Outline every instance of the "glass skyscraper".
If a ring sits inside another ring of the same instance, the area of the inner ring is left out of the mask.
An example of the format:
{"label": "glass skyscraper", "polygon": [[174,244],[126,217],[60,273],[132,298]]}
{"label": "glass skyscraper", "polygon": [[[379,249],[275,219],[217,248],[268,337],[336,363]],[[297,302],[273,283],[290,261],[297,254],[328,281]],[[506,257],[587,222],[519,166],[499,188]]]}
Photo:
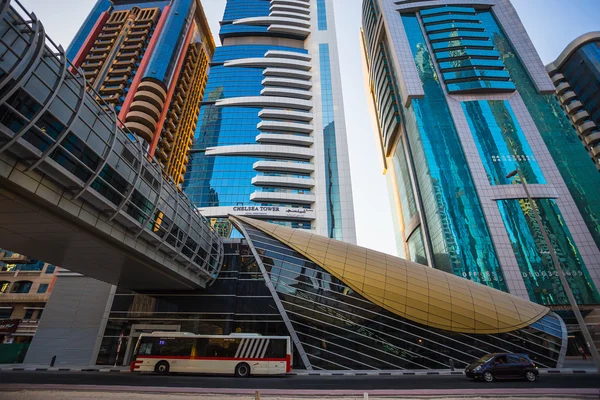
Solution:
{"label": "glass skyscraper", "polygon": [[[363,0],[363,45],[373,114],[377,119],[380,142],[391,190],[397,235],[398,252],[401,256],[562,310],[568,303],[541,232],[545,228],[559,257],[578,302],[588,311],[600,304],[600,176],[554,96],[555,88],[509,0],[473,1],[467,7],[462,0],[431,1]],[[544,226],[539,226],[520,181],[505,177],[518,167],[528,185]]]}
{"label": "glass skyscraper", "polygon": [[[215,225],[222,225],[227,215],[246,215],[294,228],[311,229],[319,234],[344,241],[355,242],[353,207],[332,0],[267,1],[263,0],[228,0],[221,25],[220,36],[223,45],[217,48],[211,64],[211,71],[199,116],[189,165],[183,185],[185,193]],[[225,229],[224,234],[236,234],[235,230]]]}
{"label": "glass skyscraper", "polygon": [[590,32],[579,37],[570,43],[554,62],[545,66],[556,88],[556,95],[572,123],[576,129],[582,144],[586,149],[600,172],[600,131],[598,127],[600,123],[600,32]]}

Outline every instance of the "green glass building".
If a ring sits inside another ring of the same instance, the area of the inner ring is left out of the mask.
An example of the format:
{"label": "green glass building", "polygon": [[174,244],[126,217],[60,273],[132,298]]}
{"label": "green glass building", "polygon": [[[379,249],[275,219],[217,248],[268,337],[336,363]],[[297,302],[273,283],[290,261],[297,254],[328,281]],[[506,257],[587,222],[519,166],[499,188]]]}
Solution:
{"label": "green glass building", "polygon": [[[431,1],[363,0],[363,44],[368,85],[373,114],[377,119],[381,149],[388,177],[400,256],[512,293],[566,312],[568,303],[542,233],[545,229],[564,269],[574,294],[586,313],[593,313],[600,301],[600,175],[554,94],[555,88],[509,0],[475,0],[467,5],[461,0]],[[520,178],[506,178],[518,167],[534,200],[528,200]],[[533,202],[540,214],[543,227],[536,223]]]}

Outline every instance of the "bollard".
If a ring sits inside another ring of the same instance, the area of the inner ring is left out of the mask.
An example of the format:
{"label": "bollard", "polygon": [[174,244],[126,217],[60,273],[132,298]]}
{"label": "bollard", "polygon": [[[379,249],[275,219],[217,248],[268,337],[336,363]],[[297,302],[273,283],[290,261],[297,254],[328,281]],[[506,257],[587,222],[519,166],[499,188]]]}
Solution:
{"label": "bollard", "polygon": [[454,360],[452,359],[449,360],[451,371],[455,371]]}
{"label": "bollard", "polygon": [[260,392],[258,391],[256,391],[255,396],[255,400],[259,400],[261,399]]}
{"label": "bollard", "polygon": [[369,396],[367,392],[365,392],[364,395],[364,400],[368,400],[369,398]]}
{"label": "bollard", "polygon": [[50,367],[54,367],[56,360],[57,356],[55,355],[54,355],[51,360]]}

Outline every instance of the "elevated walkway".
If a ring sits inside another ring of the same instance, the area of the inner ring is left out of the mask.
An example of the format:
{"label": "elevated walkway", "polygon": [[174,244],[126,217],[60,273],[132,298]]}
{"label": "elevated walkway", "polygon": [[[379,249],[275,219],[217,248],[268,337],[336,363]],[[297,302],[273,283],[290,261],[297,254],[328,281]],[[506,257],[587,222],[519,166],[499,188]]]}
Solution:
{"label": "elevated walkway", "polygon": [[0,246],[43,260],[96,279],[140,292],[147,290],[185,290],[207,286],[217,278],[223,260],[223,245],[209,223],[171,181],[167,180],[155,160],[148,158],[143,141],[122,128],[114,110],[107,104],[98,102],[99,95],[91,91],[81,70],[76,70],[67,60],[63,49],[46,36],[42,22],[15,3],[11,6],[9,0],[0,0],[0,222]]}

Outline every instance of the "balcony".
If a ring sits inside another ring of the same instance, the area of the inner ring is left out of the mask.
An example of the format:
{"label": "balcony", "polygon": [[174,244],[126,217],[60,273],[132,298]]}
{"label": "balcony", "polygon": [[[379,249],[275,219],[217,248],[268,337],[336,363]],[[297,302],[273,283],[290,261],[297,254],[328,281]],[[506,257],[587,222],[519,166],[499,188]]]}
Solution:
{"label": "balcony", "polygon": [[551,77],[553,84],[557,85],[557,84],[565,79],[563,74],[559,73]]}
{"label": "balcony", "polygon": [[252,180],[252,184],[256,186],[264,186],[283,187],[304,188],[309,189],[315,186],[315,180],[312,178],[296,178],[285,176],[255,176]]}
{"label": "balcony", "polygon": [[576,94],[572,91],[568,91],[558,98],[560,99],[560,100],[563,104],[567,104],[571,101],[576,98]]}
{"label": "balcony", "polygon": [[561,94],[562,96],[564,92],[571,88],[570,84],[566,82],[563,82],[556,86],[556,93],[560,96]]}
{"label": "balcony", "polygon": [[571,119],[573,123],[577,124],[586,119],[589,119],[589,113],[586,111],[579,111],[571,116]]}
{"label": "balcony", "polygon": [[304,204],[313,204],[316,200],[316,196],[313,194],[302,194],[279,192],[255,192],[250,195],[250,200],[254,202],[275,203],[281,203]]}
{"label": "balcony", "polygon": [[566,105],[566,109],[567,113],[571,114],[580,110],[583,108],[583,104],[580,101],[576,100],[578,101],[574,101],[569,104]]}
{"label": "balcony", "polygon": [[17,336],[34,336],[36,332],[39,325],[39,320],[21,320],[14,335]]}
{"label": "balcony", "polygon": [[587,146],[594,146],[600,143],[600,132],[595,132],[591,134],[585,137],[584,136],[584,141]]}
{"label": "balcony", "polygon": [[30,293],[0,293],[0,303],[43,303],[47,302],[50,295],[49,293],[44,294]]}
{"label": "balcony", "polygon": [[258,161],[253,164],[253,169],[257,171],[271,171],[276,172],[299,173],[310,173],[314,172],[314,164],[279,161]]}
{"label": "balcony", "polygon": [[577,126],[577,128],[580,134],[583,135],[589,131],[590,131],[598,126],[592,121],[587,121],[582,124]]}
{"label": "balcony", "polygon": [[258,124],[257,128],[262,131],[282,131],[287,132],[309,134],[313,132],[314,128],[312,124],[282,121],[264,120]]}
{"label": "balcony", "polygon": [[310,147],[314,143],[314,139],[309,136],[289,134],[266,133],[262,133],[256,136],[256,142],[263,144],[281,144],[285,145],[306,146]]}

